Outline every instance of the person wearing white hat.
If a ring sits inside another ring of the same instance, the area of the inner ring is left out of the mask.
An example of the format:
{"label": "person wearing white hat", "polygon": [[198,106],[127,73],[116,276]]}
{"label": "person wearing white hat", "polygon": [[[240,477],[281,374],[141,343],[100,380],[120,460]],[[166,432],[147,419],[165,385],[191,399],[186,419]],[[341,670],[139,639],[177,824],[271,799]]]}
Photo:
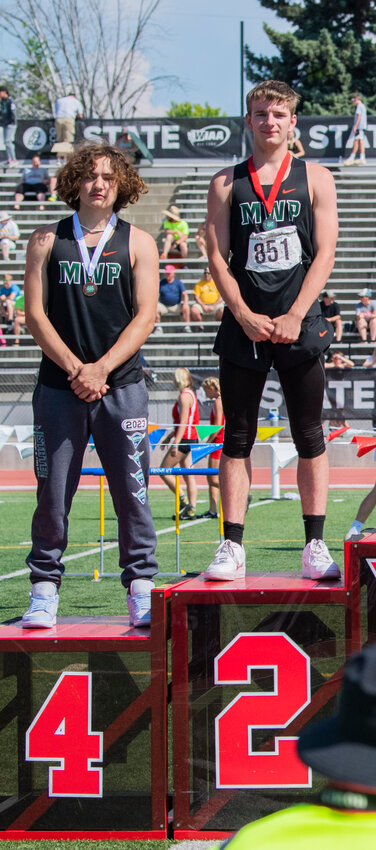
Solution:
{"label": "person wearing white hat", "polygon": [[19,229],[16,223],[11,217],[9,213],[5,211],[0,211],[0,243],[3,260],[7,261],[9,258],[9,253],[15,249],[17,240],[19,239],[20,233]]}
{"label": "person wearing white hat", "polygon": [[161,259],[166,259],[170,251],[179,251],[182,258],[186,258],[188,254],[188,246],[187,242],[189,233],[189,226],[187,222],[181,219],[180,215],[180,211],[177,206],[173,205],[166,210],[161,210],[166,217],[162,227],[166,232],[161,255]]}

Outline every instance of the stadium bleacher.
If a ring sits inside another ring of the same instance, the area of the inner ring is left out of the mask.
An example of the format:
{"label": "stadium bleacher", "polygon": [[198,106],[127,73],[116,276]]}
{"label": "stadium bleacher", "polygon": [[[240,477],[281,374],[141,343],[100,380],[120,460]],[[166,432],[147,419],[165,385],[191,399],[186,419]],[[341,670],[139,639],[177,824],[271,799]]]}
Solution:
{"label": "stadium bleacher", "polygon": [[[372,222],[376,187],[376,171],[373,166],[361,169],[357,166],[345,169],[335,164],[328,164],[336,180],[340,226],[335,265],[327,286],[336,292],[336,300],[340,303],[345,330],[341,344],[334,343],[333,348],[344,350],[356,365],[360,365],[373,348],[372,344],[361,344],[357,333],[351,330],[355,304],[358,300],[357,292],[364,287],[375,288],[376,238]],[[157,163],[141,172],[149,188],[148,194],[141,197],[138,204],[123,211],[121,215],[132,223],[150,232],[156,239],[160,250],[162,243],[162,210],[173,203],[177,205],[190,226],[189,255],[186,268],[177,268],[177,274],[183,281],[192,302],[194,285],[202,276],[205,264],[199,256],[194,237],[195,231],[206,215],[206,197],[211,176],[222,166],[217,162],[203,165],[187,164],[180,168]],[[162,324],[164,333],[159,336],[151,335],[143,347],[144,356],[151,369],[161,372],[172,370],[177,362],[183,362],[190,368],[215,368],[218,358],[211,352],[217,324],[212,320],[204,321],[204,331],[197,331],[193,324],[191,336],[182,333],[181,323],[167,319]],[[22,164],[18,168],[4,170],[0,177],[0,207],[11,211],[20,228],[21,237],[9,263],[0,260],[0,280],[6,271],[12,271],[16,283],[22,288],[27,240],[37,225],[71,214],[63,203],[46,201],[44,210],[40,211],[38,201],[25,201],[18,211],[13,210],[15,188],[20,179]],[[2,391],[31,391],[40,359],[40,352],[26,329],[21,338],[19,347],[14,347],[12,336],[7,334],[7,346],[0,350],[0,384]],[[54,162],[42,162],[52,174],[55,167]],[[161,260],[161,273],[165,264]]]}

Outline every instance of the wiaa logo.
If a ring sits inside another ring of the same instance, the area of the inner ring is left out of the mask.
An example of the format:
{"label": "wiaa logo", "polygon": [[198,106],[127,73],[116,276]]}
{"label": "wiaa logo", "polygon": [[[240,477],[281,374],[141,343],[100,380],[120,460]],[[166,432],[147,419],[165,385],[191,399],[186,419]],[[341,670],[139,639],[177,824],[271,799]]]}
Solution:
{"label": "wiaa logo", "polygon": [[189,130],[187,133],[187,138],[192,145],[197,146],[220,147],[228,141],[231,135],[231,132],[229,128],[223,125],[215,125],[208,125],[202,128]]}

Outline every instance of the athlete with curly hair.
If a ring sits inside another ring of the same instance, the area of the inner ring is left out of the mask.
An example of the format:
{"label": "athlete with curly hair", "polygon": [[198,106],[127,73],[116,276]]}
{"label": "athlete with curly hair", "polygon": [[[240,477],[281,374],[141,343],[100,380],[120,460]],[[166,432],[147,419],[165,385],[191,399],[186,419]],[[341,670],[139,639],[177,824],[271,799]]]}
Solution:
{"label": "athlete with curly hair", "polygon": [[67,544],[68,513],[78,485],[85,448],[91,433],[107,478],[118,518],[121,579],[126,590],[131,621],[136,627],[150,623],[150,593],[157,568],[155,556],[156,538],[147,497],[148,459],[147,397],[140,359],[140,348],[153,329],[159,290],[158,251],[151,236],[117,217],[116,211],[133,202],[148,188],[119,151],[106,145],[87,145],[73,154],[58,175],[58,193],[75,211],[72,217],[38,228],[32,235],[28,246],[24,289],[27,326],[43,352],[38,383],[33,397],[35,440],[35,469],[38,482],[38,502],[32,524],[32,548],[27,560],[31,573],[31,603],[22,621],[25,628],[48,628],[55,625],[61,579],[64,569],[61,559]]}

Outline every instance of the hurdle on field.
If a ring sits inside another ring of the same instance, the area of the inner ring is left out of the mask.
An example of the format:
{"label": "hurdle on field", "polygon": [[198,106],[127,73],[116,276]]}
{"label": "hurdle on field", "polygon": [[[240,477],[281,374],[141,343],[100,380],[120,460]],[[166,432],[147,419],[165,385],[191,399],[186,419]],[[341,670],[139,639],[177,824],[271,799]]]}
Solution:
{"label": "hurdle on field", "polygon": [[[180,533],[179,500],[179,487],[180,475],[214,475],[218,474],[218,469],[214,468],[203,468],[165,467],[150,467],[149,472],[152,475],[170,474],[176,476],[175,501],[175,526],[176,548],[176,569],[175,573],[162,573],[165,575],[180,575],[185,574],[185,571],[180,569],[180,547],[179,543]],[[105,474],[103,468],[100,467],[96,468],[81,468],[81,475],[99,476],[100,533],[100,546],[99,550],[100,556],[100,565],[99,570],[94,570],[94,580],[99,580],[106,577],[117,577],[120,573],[105,573],[104,568],[104,553],[105,549],[104,540],[105,513],[104,510],[104,480]],[[219,495],[219,531],[221,543],[223,539],[223,516],[221,500]],[[87,573],[78,573],[66,572],[65,575],[70,576],[91,576],[93,572]]]}

